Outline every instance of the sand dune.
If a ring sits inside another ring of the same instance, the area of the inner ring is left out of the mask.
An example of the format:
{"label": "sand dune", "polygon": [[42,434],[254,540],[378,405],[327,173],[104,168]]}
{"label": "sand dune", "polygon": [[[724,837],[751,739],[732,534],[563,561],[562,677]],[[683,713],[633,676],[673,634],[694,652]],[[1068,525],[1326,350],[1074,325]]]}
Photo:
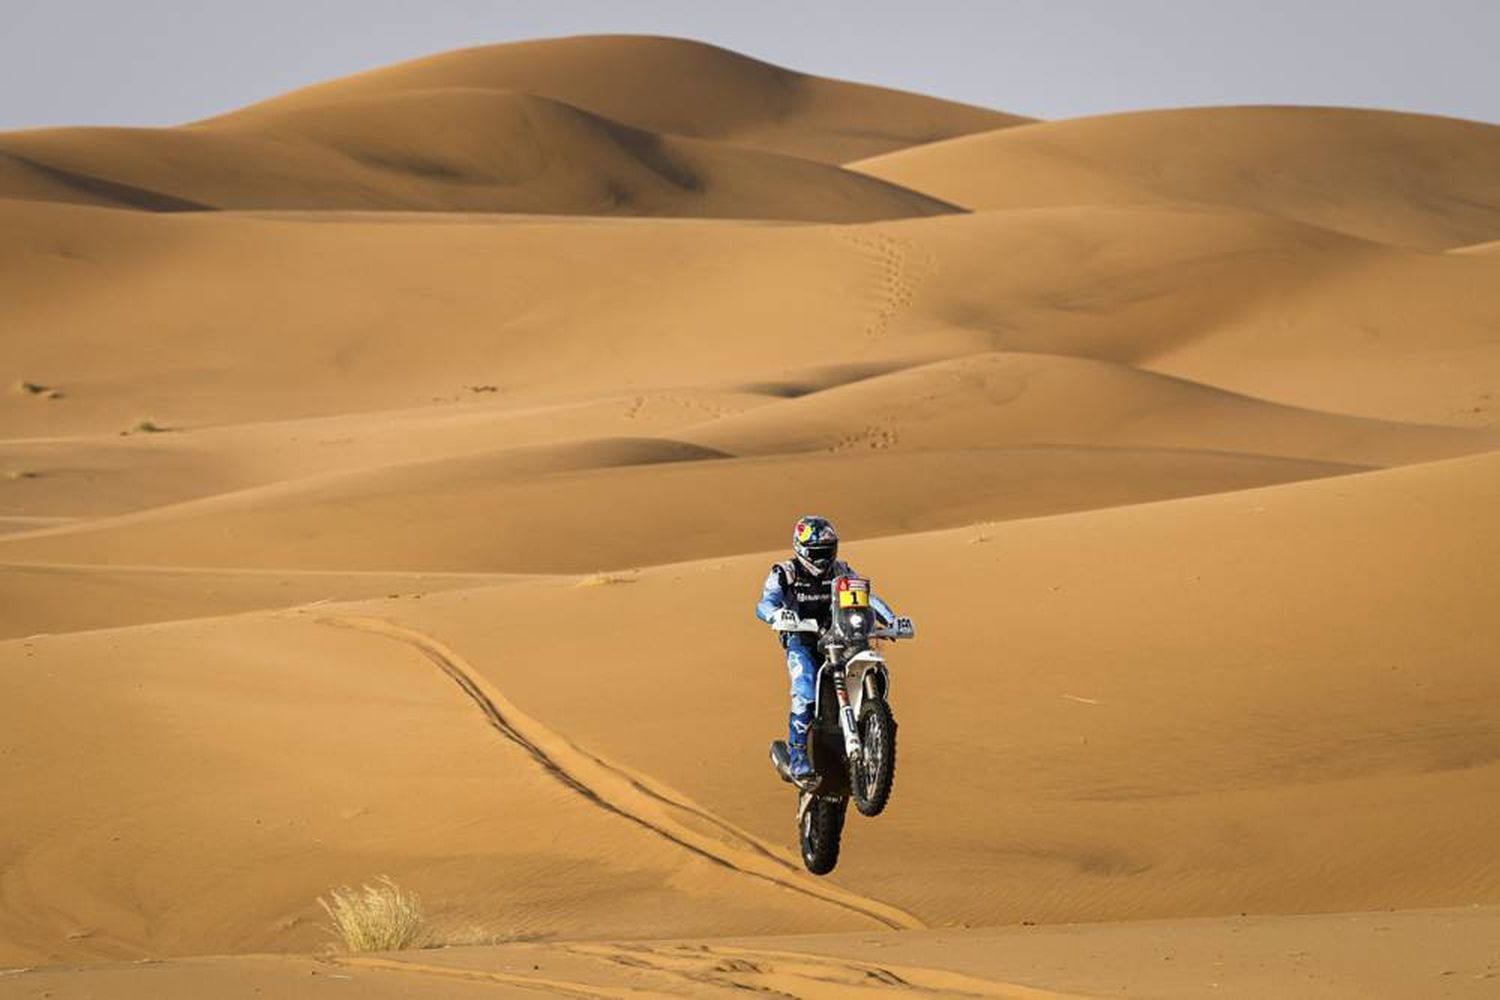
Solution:
{"label": "sand dune", "polygon": [[971,208],[1012,208],[1050,205],[1196,202],[1252,209],[1373,240],[1405,246],[1438,249],[1495,238],[1500,232],[1500,127],[1481,123],[1380,111],[1329,108],[1247,107],[1152,111],[1051,122],[955,139],[862,161],[857,169]]}
{"label": "sand dune", "polygon": [[[854,827],[839,878],[933,922],[1054,921],[1248,909],[1263,912],[1469,903],[1496,891],[1491,812],[1472,809],[1499,781],[1488,661],[1498,636],[1487,612],[1497,536],[1485,512],[1500,464],[1492,455],[1321,481],[850,545],[850,559],[927,626],[922,642],[893,652],[898,703],[915,776],[896,812]],[[758,670],[777,671],[776,650],[744,605],[765,556],[644,572],[634,584],[579,590],[553,584],[505,601],[503,613],[477,595],[439,595],[395,612],[401,622],[440,636],[540,719],[565,718],[580,743],[661,779],[738,824],[772,837],[784,819],[784,791],[756,777],[781,694],[753,682]],[[657,718],[690,716],[708,690],[740,690],[719,732],[733,750],[705,769],[699,757],[647,737]],[[587,697],[530,663],[632,662],[618,641],[646,623],[671,621],[679,641],[653,651],[653,688],[628,669],[597,674]],[[685,617],[669,597],[686,589],[704,596]],[[563,636],[581,618],[597,630]]]}
{"label": "sand dune", "polygon": [[1389,913],[1241,917],[1079,925],[650,942],[620,941],[591,944],[523,944],[448,949],[416,955],[316,959],[302,956],[189,959],[154,964],[147,975],[135,964],[25,972],[24,986],[62,998],[107,995],[124,998],[204,991],[227,997],[306,991],[310,982],[334,988],[341,976],[368,997],[530,997],[542,992],[619,996],[741,996],[747,990],[779,992],[813,1000],[941,994],[1015,1000],[1059,1000],[1119,992],[1122,984],[1165,1000],[1196,1000],[1206,994],[1242,1000],[1285,994],[1315,1000],[1361,1000],[1373,996],[1429,996],[1482,1000],[1491,994],[1495,970],[1488,946],[1499,918],[1493,906]]}
{"label": "sand dune", "polygon": [[[12,372],[67,393],[60,401],[5,392],[0,403],[7,424],[33,436],[127,430],[145,416],[172,428],[473,400],[467,386],[492,384],[511,398],[792,384],[838,367],[878,371],[977,352],[1027,351],[1125,362],[1291,405],[1406,421],[1482,425],[1495,420],[1497,299],[1490,258],[1396,252],[1247,214],[1140,208],[1056,209],[933,219],[867,227],[797,227],[702,223],[581,223],[352,220],[340,223],[221,216],[164,216],[9,201],[3,204],[4,318],[11,329],[51,331],[5,345]],[[587,294],[578,294],[578,269],[588,274]],[[659,262],[644,280],[637,261]]]}
{"label": "sand dune", "polygon": [[[883,926],[845,906],[839,893],[788,864],[755,855],[773,877],[755,879],[578,798],[532,764],[525,750],[488,727],[448,678],[404,644],[329,625],[271,617],[7,643],[24,670],[4,708],[7,729],[27,750],[5,757],[19,769],[11,788],[36,806],[6,827],[7,844],[20,850],[7,872],[3,961],[10,965],[71,958],[294,947],[311,951],[327,940],[312,912],[287,912],[287,904],[311,882],[360,879],[367,864],[395,862],[389,851],[434,859],[446,870],[454,905],[440,904],[449,934],[473,940],[589,927],[596,904],[607,901],[617,935],[692,927]],[[64,726],[50,725],[57,745],[37,730],[57,691],[47,678],[63,664],[78,683]],[[45,759],[78,775],[74,796],[49,796]],[[565,817],[569,830],[538,826],[526,835],[507,816]],[[436,814],[411,811],[413,798],[441,804]],[[741,903],[726,913],[722,900],[738,893]],[[100,753],[112,763],[79,770]],[[527,870],[527,885],[509,881],[518,868]],[[146,896],[132,898],[131,885],[149,885]],[[386,721],[393,711],[404,720],[394,730]]]}
{"label": "sand dune", "polygon": [[244,119],[358,97],[454,87],[520,91],[551,98],[626,124],[651,131],[715,139],[834,164],[970,133],[992,130],[1028,121],[1023,117],[878,87],[816,77],[779,67],[710,45],[682,39],[639,36],[600,36],[567,38],[487,46],[444,53],[309,87],[253,106],[228,117]]}
{"label": "sand dune", "polygon": [[1493,255],[1500,254],[1500,239],[1454,248],[1448,252],[1461,254],[1484,255]]}
{"label": "sand dune", "polygon": [[789,219],[846,222],[942,213],[953,209],[936,200],[841,168],[780,155],[632,129],[544,98],[507,91],[443,89],[370,96],[176,129],[51,129],[0,135],[0,153],[11,168],[0,173],[0,195],[144,209],[372,209]]}
{"label": "sand dune", "polygon": [[108,567],[95,565],[0,565],[0,638],[26,638],[46,634],[92,630],[201,617],[206,618],[289,606],[425,593],[501,580],[498,575],[227,570],[219,569],[199,570],[177,566]]}
{"label": "sand dune", "polygon": [[[1049,123],[794,72],[693,42],[590,37],[469,49],[348,77],[173,130],[67,129],[0,134],[0,713],[0,994],[150,996],[355,990],[371,996],[530,995],[1073,996],[1483,996],[1492,981],[1500,788],[1493,498],[1500,487],[1500,133],[1494,126],[1381,112],[1277,108],[1192,108]],[[891,651],[902,748],[895,799],[878,820],[851,819],[835,873],[813,878],[797,858],[792,796],[765,764],[766,741],[785,727],[785,670],[750,606],[793,518],[812,509],[836,519],[850,560],[918,626],[918,641]],[[391,955],[331,955],[318,896],[384,873],[423,895],[429,947]]]}
{"label": "sand dune", "polygon": [[[925,625],[924,640],[896,657],[908,781],[890,815],[855,827],[835,885],[894,906],[924,923],[1054,921],[1172,914],[1455,904],[1495,892],[1491,824],[1467,802],[1494,794],[1495,754],[1486,579],[1498,540],[1481,514],[1500,467],[1491,455],[1311,483],[865,543],[849,554]],[[773,648],[744,610],[765,555],[649,570],[616,587],[540,581],[349,607],[0,643],[17,680],[5,724],[26,752],[5,756],[6,781],[26,794],[106,745],[114,765],[90,771],[78,797],[40,797],[24,822],[7,827],[8,850],[24,854],[4,915],[10,960],[311,945],[310,898],[328,877],[395,866],[397,855],[423,847],[399,868],[460,924],[500,897],[512,926],[554,935],[667,933],[681,921],[741,934],[764,929],[771,916],[807,926],[879,926],[830,902],[755,890],[756,880],[692,861],[626,820],[589,806],[492,739],[482,717],[419,652],[429,642],[548,732],[566,722],[567,744],[628,773],[646,774],[740,833],[710,835],[777,844],[790,806],[761,757],[781,692],[745,679],[779,669]],[[644,735],[662,718],[688,718],[709,690],[727,687],[743,696],[719,703],[713,767]],[[627,851],[632,869],[668,864],[682,893],[647,926],[627,889],[600,837]],[[122,901],[111,881],[161,853],[170,835],[172,864],[137,876],[155,886],[149,909]],[[587,663],[632,663],[632,635],[670,627],[678,641],[653,650],[650,686],[635,669],[592,670]],[[135,760],[177,760],[149,780],[171,790],[142,812]],[[371,617],[405,625],[371,637],[324,624]],[[398,807],[419,781],[432,821]],[[277,738],[252,755],[233,750],[267,725]],[[526,824],[484,818],[495,795]],[[604,908],[559,902],[602,891],[618,900]],[[86,803],[89,832],[41,843],[48,831],[77,829]],[[393,700],[402,706],[399,740],[382,724]],[[687,587],[702,597],[690,615],[671,597]],[[51,725],[59,698],[72,704],[67,728]],[[960,762],[965,780],[923,780]],[[222,871],[227,842],[244,868]],[[1405,583],[1413,573],[1428,581],[1420,599]],[[712,918],[690,900],[717,900]],[[279,856],[272,881],[261,859]]]}
{"label": "sand dune", "polygon": [[[7,204],[5,306],[15,328],[48,327],[62,336],[8,343],[13,369],[64,388],[68,398],[56,401],[5,393],[7,417],[45,437],[61,424],[101,431],[124,429],[144,415],[177,426],[412,406],[473,396],[464,386],[493,385],[506,394],[623,392],[667,385],[703,385],[701,359],[722,352],[721,379],[782,376],[788,362],[744,331],[782,328],[795,311],[804,330],[851,323],[863,310],[840,299],[840,291],[865,280],[868,264],[835,230],[686,223],[655,226],[598,222],[558,228],[532,219],[489,226],[439,219],[426,223],[358,222],[336,225],[224,216],[160,216],[13,202]],[[833,341],[805,353],[807,368],[848,361],[846,350]],[[805,276],[783,298],[757,294],[800,266]],[[735,295],[740,314],[731,321],[705,311],[723,294]],[[663,270],[643,281],[638,262],[643,256],[663,261]],[[100,267],[124,283],[96,281]],[[795,340],[798,330],[781,329],[781,345]],[[333,383],[322,375],[331,367],[346,373]],[[612,331],[608,344],[598,342],[604,324]],[[437,258],[449,263],[435,272],[426,265]],[[575,265],[591,276],[580,288]],[[372,298],[372,280],[385,289]]]}
{"label": "sand dune", "polygon": [[449,53],[317,86],[201,123],[168,129],[48,129],[0,134],[0,196],[163,211],[218,209],[379,209],[784,219],[845,222],[951,212],[942,201],[837,168],[838,162],[957,135],[1003,127],[1026,119],[930,98],[798,74],[699,43],[657,38],[601,37],[503,45]]}
{"label": "sand dune", "polygon": [[1500,433],[1377,421],[1280,406],[1118,364],[1059,356],[993,353],[972,355],[858,381],[772,406],[759,407],[677,432],[681,438],[737,455],[780,454],[785,452],[942,449],[961,441],[973,446],[1060,444],[1215,451],[1370,465],[1392,465],[1488,450],[1500,444]]}
{"label": "sand dune", "polygon": [[[601,449],[631,448],[631,464],[621,455],[579,472],[559,449],[445,460],[305,480],[149,510],[143,514],[0,537],[0,561],[439,572],[577,572],[634,567],[758,549],[767,535],[766,523],[794,522],[803,507],[848,510],[841,519],[852,538],[1154,500],[1356,471],[1359,466],[1210,452],[1067,448],[937,450],[914,454],[773,457],[712,461],[690,446],[678,445],[654,461],[631,442],[600,442]],[[891,490],[891,481],[923,482],[923,491]],[[735,507],[721,508],[716,498],[735,496]]]}
{"label": "sand dune", "polygon": [[771,402],[773,397],[751,393],[700,391],[631,394],[537,404],[509,401],[492,386],[470,385],[445,402],[464,400],[466,405],[337,414],[316,418],[230,424],[162,432],[9,439],[0,442],[0,481],[11,487],[0,494],[0,515],[14,518],[13,530],[22,530],[30,519],[66,521],[133,512],[170,503],[336,472],[381,468],[394,464],[494,452],[498,440],[511,449],[600,438],[667,434],[715,415],[728,415]]}

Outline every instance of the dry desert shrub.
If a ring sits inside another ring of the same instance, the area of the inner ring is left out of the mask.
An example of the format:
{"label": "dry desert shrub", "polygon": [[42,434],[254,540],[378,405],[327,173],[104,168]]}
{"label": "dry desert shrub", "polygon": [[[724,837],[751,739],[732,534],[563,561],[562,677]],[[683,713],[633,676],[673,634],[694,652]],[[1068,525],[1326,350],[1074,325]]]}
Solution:
{"label": "dry desert shrub", "polygon": [[389,876],[382,875],[372,884],[365,884],[356,889],[346,886],[332,890],[327,899],[320,897],[317,901],[333,923],[333,931],[350,952],[398,950],[413,945],[421,931],[424,920],[419,896],[401,889]]}

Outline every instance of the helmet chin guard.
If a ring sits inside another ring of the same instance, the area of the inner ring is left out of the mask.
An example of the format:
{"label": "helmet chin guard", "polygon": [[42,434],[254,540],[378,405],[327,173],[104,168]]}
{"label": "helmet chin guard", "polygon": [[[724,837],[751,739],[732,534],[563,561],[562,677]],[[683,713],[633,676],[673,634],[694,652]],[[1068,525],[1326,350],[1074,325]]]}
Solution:
{"label": "helmet chin guard", "polygon": [[831,569],[837,557],[838,549],[838,535],[831,522],[822,516],[808,515],[798,520],[794,527],[793,540],[793,550],[798,562],[809,572],[817,576],[823,576]]}

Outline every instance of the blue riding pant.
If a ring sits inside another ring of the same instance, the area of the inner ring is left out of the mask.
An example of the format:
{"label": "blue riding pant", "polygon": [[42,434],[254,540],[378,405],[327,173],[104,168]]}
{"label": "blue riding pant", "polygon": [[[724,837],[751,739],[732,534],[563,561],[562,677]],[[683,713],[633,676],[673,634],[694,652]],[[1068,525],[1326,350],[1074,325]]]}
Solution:
{"label": "blue riding pant", "polygon": [[791,711],[794,715],[801,715],[812,710],[816,697],[815,686],[819,661],[815,646],[800,637],[793,637],[786,646],[787,664],[790,679]]}

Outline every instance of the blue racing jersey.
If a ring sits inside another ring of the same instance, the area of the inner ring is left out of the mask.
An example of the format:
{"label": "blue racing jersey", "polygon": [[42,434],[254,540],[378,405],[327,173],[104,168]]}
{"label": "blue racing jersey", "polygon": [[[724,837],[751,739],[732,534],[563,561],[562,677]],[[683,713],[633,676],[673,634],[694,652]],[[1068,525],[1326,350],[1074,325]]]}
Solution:
{"label": "blue racing jersey", "polygon": [[[763,585],[761,597],[756,607],[757,618],[769,623],[778,610],[790,610],[800,618],[816,620],[821,629],[828,629],[832,619],[832,581],[839,576],[859,576],[847,563],[836,561],[825,576],[813,576],[796,560],[787,560],[773,565]],[[892,624],[897,616],[884,601],[872,593],[870,597],[871,606],[878,620],[884,625]]]}

